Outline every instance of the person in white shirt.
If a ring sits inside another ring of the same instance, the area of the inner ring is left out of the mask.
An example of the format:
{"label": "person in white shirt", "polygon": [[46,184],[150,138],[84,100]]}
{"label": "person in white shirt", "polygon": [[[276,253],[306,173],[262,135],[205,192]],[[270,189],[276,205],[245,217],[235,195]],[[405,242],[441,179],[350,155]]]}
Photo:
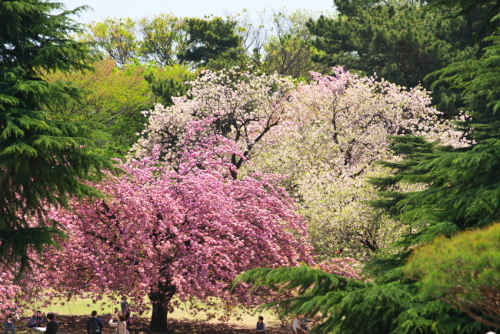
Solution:
{"label": "person in white shirt", "polygon": [[304,332],[301,328],[300,326],[299,315],[296,315],[292,322],[293,333],[296,334],[303,334]]}
{"label": "person in white shirt", "polygon": [[115,329],[114,334],[128,334],[127,328],[127,324],[125,320],[125,316],[124,315],[120,315],[119,317],[114,316],[111,318],[109,323],[110,327],[115,327]]}

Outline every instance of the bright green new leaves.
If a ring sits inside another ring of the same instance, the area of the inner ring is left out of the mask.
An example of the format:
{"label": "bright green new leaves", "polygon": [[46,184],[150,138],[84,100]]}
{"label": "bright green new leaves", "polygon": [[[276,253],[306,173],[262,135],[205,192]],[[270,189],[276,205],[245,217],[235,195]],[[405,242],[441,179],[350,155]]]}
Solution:
{"label": "bright green new leaves", "polygon": [[176,55],[177,51],[186,49],[187,37],[184,31],[185,23],[184,19],[167,14],[161,14],[150,18],[144,18],[139,21],[138,25],[139,33],[142,38],[140,43],[139,52],[144,60],[152,60],[157,64],[161,66],[173,66],[176,62]]}
{"label": "bright green new leaves", "polygon": [[500,306],[498,302],[500,294],[500,223],[486,229],[466,232],[459,234],[452,238],[439,237],[430,244],[417,249],[404,269],[406,274],[420,280],[421,291],[426,295],[438,298],[469,314],[472,318],[489,326],[500,328]]}
{"label": "bright green new leaves", "polygon": [[86,37],[99,43],[100,46],[109,54],[112,59],[116,60],[118,65],[122,66],[136,58],[138,51],[138,39],[135,33],[136,26],[136,22],[129,18],[122,18],[118,19],[108,18],[101,22],[93,23],[89,25],[90,34]]}
{"label": "bright green new leaves", "polygon": [[[115,61],[107,59],[94,63],[94,71],[65,73],[61,72],[46,75],[46,79],[62,89],[53,92],[53,102],[47,108],[49,115],[54,119],[64,121],[82,121],[95,123],[103,132],[104,137],[99,142],[101,148],[108,154],[121,157],[127,153],[131,146],[138,138],[137,134],[142,131],[147,120],[140,111],[151,109],[158,100],[151,92],[150,86],[144,77],[155,72],[162,72],[162,70],[135,63],[125,65],[120,68],[116,67]],[[79,94],[75,96],[71,95],[73,86]],[[68,92],[68,82],[72,83]]]}

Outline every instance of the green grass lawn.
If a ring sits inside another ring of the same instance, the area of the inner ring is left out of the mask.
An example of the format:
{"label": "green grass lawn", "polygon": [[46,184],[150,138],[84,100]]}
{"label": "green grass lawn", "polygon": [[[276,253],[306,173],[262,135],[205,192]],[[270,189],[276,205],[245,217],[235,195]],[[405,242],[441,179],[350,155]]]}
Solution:
{"label": "green grass lawn", "polygon": [[[60,305],[61,300],[59,301],[56,299],[52,301],[58,305],[53,305],[46,308],[41,308],[42,301],[38,304],[33,305],[33,310],[26,309],[22,317],[30,317],[33,311],[39,309],[46,314],[49,312],[54,312],[61,315],[79,315],[84,316],[89,315],[93,310],[97,311],[99,315],[104,316],[113,314],[115,307],[119,309],[120,307],[119,302],[114,302],[114,304],[104,296],[104,300],[100,301],[96,304],[93,304],[92,299],[82,298],[70,301],[64,301],[64,305]],[[269,312],[263,312],[256,314],[249,314],[245,313],[241,315],[242,320],[238,320],[234,317],[227,322],[253,328],[259,315],[264,316],[267,321],[274,322],[278,321],[276,316]],[[205,321],[208,319],[202,314],[196,315],[182,308],[176,308],[174,312],[168,315],[169,318],[181,320],[190,320]],[[105,306],[103,311],[100,306],[102,302],[113,306]],[[149,318],[152,316],[150,311],[141,317]],[[210,320],[210,322],[219,322],[216,320]],[[254,312],[254,310],[249,310],[250,312]]]}

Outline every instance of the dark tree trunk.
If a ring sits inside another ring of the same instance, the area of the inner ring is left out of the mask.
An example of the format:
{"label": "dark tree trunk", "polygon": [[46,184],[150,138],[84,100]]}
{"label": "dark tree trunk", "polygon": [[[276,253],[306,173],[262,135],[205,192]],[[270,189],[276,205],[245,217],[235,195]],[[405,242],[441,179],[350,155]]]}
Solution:
{"label": "dark tree trunk", "polygon": [[168,307],[170,302],[172,298],[176,292],[176,287],[168,283],[163,283],[159,282],[158,285],[158,292],[150,293],[149,297],[152,303],[152,310],[151,325],[150,329],[153,331],[163,333],[168,333]]}

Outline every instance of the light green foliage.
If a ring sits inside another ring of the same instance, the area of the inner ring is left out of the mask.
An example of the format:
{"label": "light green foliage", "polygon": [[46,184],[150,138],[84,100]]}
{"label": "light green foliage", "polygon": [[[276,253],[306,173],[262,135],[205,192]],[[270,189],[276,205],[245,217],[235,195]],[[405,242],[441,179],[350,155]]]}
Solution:
{"label": "light green foliage", "polygon": [[126,64],[137,57],[138,51],[138,39],[135,33],[137,22],[129,18],[108,18],[101,22],[94,22],[87,26],[89,31],[84,37],[84,39],[95,41],[99,43],[100,47],[104,49],[109,56],[116,61],[119,66],[122,66]]}
{"label": "light green foliage", "polygon": [[92,152],[95,130],[86,124],[61,122],[50,119],[41,109],[53,102],[51,93],[58,87],[42,79],[41,72],[65,71],[86,69],[92,56],[88,44],[72,40],[68,34],[79,31],[79,27],[68,16],[82,10],[64,11],[62,4],[35,0],[17,1],[2,0],[0,4],[0,196],[0,261],[20,264],[21,270],[30,264],[28,254],[32,248],[41,253],[44,244],[53,244],[53,235],[63,233],[57,229],[57,223],[44,218],[49,205],[67,205],[69,197],[96,195],[97,191],[88,185],[87,180],[97,180],[103,176],[102,169],[113,169],[110,161]]}
{"label": "light green foliage", "polygon": [[273,13],[272,18],[271,27],[272,33],[268,38],[264,46],[265,51],[261,66],[262,70],[268,73],[276,72],[282,75],[288,75],[297,78],[309,79],[309,71],[315,71],[322,73],[326,73],[329,69],[327,65],[314,62],[313,58],[318,52],[312,44],[313,37],[306,26],[306,22],[312,17],[314,17],[314,13],[306,11],[296,11],[290,14],[282,11]]}
{"label": "light green foliage", "polygon": [[58,100],[46,108],[53,119],[65,121],[81,121],[92,122],[103,131],[104,137],[99,142],[101,148],[108,154],[119,157],[125,155],[131,146],[137,140],[138,135],[143,129],[147,119],[140,111],[151,109],[157,100],[151,92],[150,86],[143,76],[161,69],[151,69],[144,65],[136,64],[129,64],[119,68],[115,66],[115,61],[107,59],[94,63],[94,71],[65,73],[60,72],[46,75],[47,80],[60,85],[70,82],[79,89],[83,90],[80,95],[76,97],[63,91],[54,92]]}
{"label": "light green foliage", "polygon": [[144,18],[139,20],[138,25],[139,34],[141,39],[140,43],[139,52],[141,56],[144,60],[151,60],[162,67],[174,65],[176,61],[176,53],[180,50],[186,49],[187,45],[187,36],[185,32],[185,20],[174,16],[170,14],[161,14],[150,18]]}
{"label": "light green foliage", "polygon": [[426,295],[438,298],[466,312],[476,320],[493,327],[500,328],[500,307],[498,303],[500,292],[500,223],[486,229],[464,232],[451,238],[441,237],[434,240],[431,244],[423,246],[416,250],[408,263],[404,268],[405,273],[411,277],[420,280],[421,291]]}

